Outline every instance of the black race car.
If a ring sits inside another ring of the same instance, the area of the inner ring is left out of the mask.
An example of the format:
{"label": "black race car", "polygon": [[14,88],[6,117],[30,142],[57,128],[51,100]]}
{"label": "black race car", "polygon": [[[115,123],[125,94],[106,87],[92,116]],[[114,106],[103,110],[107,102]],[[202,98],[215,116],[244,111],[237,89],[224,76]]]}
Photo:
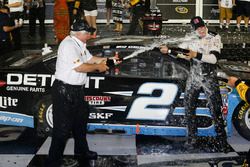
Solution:
{"label": "black race car", "polygon": [[[189,71],[189,63],[185,60],[170,56],[163,55],[155,48],[154,37],[122,37],[120,38],[100,39],[89,43],[89,50],[95,55],[108,57],[116,55],[123,59],[123,63],[113,66],[107,73],[89,73],[86,87],[86,96],[81,98],[90,104],[91,108],[88,127],[89,131],[96,132],[136,134],[171,136],[186,136],[186,127],[184,119],[184,110],[183,103],[185,84]],[[39,135],[49,135],[53,126],[52,117],[52,105],[50,92],[54,77],[55,65],[57,53],[53,52],[45,55],[42,55],[40,50],[24,50],[5,55],[5,57],[0,63],[0,124],[5,125],[32,127],[36,128]],[[226,123],[228,135],[232,135],[233,124],[243,137],[250,139],[249,105],[241,101],[236,91],[230,88],[225,85],[224,79],[221,79],[221,92],[223,103],[223,116]],[[202,92],[198,101],[196,114],[199,118],[199,123],[198,134],[201,136],[214,136],[216,135],[209,110],[206,106],[206,98]],[[231,75],[235,75],[248,82],[250,78],[250,67],[245,64],[235,62],[219,61],[218,66],[218,70]]]}

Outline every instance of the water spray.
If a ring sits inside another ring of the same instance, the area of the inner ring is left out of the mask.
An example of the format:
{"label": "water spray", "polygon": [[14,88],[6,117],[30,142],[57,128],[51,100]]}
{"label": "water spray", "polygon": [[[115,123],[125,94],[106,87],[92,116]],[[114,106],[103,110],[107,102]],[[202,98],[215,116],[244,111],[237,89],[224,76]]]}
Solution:
{"label": "water spray", "polygon": [[[131,54],[123,58],[123,60],[125,60],[133,58],[137,56],[141,53],[148,51],[154,50],[154,49],[158,48],[163,45],[173,44],[177,44],[185,42],[190,42],[198,38],[197,37],[194,33],[190,33],[185,36],[186,37],[180,38],[171,38],[165,39],[161,38],[160,40],[153,43],[149,46],[145,46],[144,48],[137,50]],[[186,51],[187,50],[183,49],[183,53],[186,53]],[[181,51],[179,47],[179,49],[178,48],[180,54]],[[176,51],[175,52],[178,50],[174,49],[172,49]],[[175,58],[177,57],[175,56],[174,56]],[[170,55],[171,57],[171,54]]]}

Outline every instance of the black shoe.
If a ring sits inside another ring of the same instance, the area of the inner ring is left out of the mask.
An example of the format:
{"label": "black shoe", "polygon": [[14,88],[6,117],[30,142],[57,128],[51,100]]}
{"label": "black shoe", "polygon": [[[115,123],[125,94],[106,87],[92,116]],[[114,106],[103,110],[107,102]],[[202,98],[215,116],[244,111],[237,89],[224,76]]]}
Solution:
{"label": "black shoe", "polygon": [[97,152],[91,151],[87,151],[84,156],[85,156],[86,159],[93,160],[97,160],[98,155]]}

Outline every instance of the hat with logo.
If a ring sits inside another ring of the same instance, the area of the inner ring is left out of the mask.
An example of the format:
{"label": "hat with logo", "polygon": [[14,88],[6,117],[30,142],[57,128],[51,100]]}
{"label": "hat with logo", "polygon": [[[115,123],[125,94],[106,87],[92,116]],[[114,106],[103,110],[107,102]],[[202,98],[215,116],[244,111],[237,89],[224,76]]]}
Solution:
{"label": "hat with logo", "polygon": [[85,31],[91,33],[95,32],[97,30],[94,28],[89,26],[87,22],[84,20],[80,19],[76,19],[71,26],[71,31]]}
{"label": "hat with logo", "polygon": [[205,25],[205,23],[203,19],[199,16],[196,16],[192,18],[190,22],[191,25],[195,30],[199,28],[200,27],[204,27]]}

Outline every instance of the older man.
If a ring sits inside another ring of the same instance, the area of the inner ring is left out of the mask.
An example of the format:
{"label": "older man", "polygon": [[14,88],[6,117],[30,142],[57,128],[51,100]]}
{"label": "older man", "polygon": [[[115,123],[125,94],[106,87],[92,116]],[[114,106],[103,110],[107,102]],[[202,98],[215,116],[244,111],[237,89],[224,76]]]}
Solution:
{"label": "older man", "polygon": [[71,131],[75,142],[75,148],[74,150],[75,156],[85,159],[97,159],[97,153],[89,150],[87,141],[86,139],[87,123],[89,112],[89,108],[88,103],[84,101],[84,86],[87,81],[87,72],[91,72],[95,71],[104,72],[109,69],[106,65],[107,58],[92,56],[86,47],[87,40],[91,38],[91,33],[95,30],[89,26],[84,20],[76,20],[71,27],[70,35],[65,38],[59,45],[58,54],[56,65],[55,80],[52,89],[53,111],[53,129],[52,140],[47,161],[45,166],[52,167],[59,167],[63,156],[63,152],[67,141],[71,134]]}

